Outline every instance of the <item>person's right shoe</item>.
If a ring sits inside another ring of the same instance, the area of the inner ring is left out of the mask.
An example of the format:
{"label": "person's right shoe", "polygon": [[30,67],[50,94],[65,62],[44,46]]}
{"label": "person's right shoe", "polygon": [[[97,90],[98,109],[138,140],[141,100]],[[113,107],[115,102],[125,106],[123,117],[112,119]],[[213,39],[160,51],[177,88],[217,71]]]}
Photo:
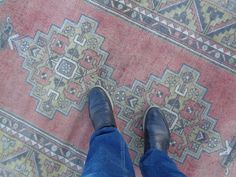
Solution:
{"label": "person's right shoe", "polygon": [[165,119],[164,115],[158,107],[150,107],[146,112],[144,119],[143,130],[144,128],[144,153],[146,152],[150,149],[156,149],[167,152],[169,147],[170,141],[170,133],[168,125],[166,120]]}
{"label": "person's right shoe", "polygon": [[88,95],[88,104],[89,116],[92,122],[94,129],[97,130],[106,127],[116,127],[116,125],[112,109],[112,102],[108,95],[104,89],[100,87],[95,87],[91,89]]}

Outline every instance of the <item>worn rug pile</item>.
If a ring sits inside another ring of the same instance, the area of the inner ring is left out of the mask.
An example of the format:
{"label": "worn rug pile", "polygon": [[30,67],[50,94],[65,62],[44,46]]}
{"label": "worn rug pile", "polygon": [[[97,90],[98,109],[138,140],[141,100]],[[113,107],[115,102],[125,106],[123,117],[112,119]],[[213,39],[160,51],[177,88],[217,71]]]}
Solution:
{"label": "worn rug pile", "polygon": [[96,85],[104,87],[110,94],[114,103],[114,113],[120,130],[128,145],[137,177],[142,177],[138,165],[143,152],[143,134],[142,127],[143,115],[147,107],[154,105],[160,107],[165,115],[171,130],[171,146],[169,152],[170,157],[175,161],[180,169],[189,177],[236,177],[236,93],[236,0],[69,0],[0,0],[0,176],[9,177],[79,177],[82,172],[88,149],[89,139],[93,130],[88,114],[87,103],[87,92]]}

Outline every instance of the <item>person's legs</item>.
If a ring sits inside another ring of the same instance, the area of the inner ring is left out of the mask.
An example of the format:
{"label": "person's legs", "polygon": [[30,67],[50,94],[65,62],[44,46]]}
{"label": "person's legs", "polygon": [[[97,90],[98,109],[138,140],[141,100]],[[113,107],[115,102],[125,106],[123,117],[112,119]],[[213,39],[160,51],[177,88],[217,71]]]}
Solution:
{"label": "person's legs", "polygon": [[96,131],[95,131],[91,138],[89,151],[83,173],[82,177],[92,176],[101,177],[135,177],[131,159],[130,158],[127,146],[125,142],[120,134],[116,128],[112,127],[105,127]]}
{"label": "person's legs", "polygon": [[185,177],[185,175],[179,171],[174,162],[170,159],[166,153],[166,152],[158,150],[159,149],[151,149],[147,151],[141,159],[140,162],[140,167],[143,177]]}
{"label": "person's legs", "polygon": [[92,136],[90,142],[90,146],[82,177],[135,177],[134,171],[126,143],[117,129],[115,121],[112,110],[111,102],[108,96],[103,89],[96,87],[90,91],[88,100],[89,112],[90,118],[93,124],[95,131]]}
{"label": "person's legs", "polygon": [[164,116],[160,110],[156,107],[151,107],[153,108],[148,109],[145,116],[144,121],[144,154],[140,161],[140,167],[143,177],[185,177],[185,175],[179,171],[175,164],[168,156],[167,152],[169,147],[170,139],[170,134],[167,122],[166,121]]}

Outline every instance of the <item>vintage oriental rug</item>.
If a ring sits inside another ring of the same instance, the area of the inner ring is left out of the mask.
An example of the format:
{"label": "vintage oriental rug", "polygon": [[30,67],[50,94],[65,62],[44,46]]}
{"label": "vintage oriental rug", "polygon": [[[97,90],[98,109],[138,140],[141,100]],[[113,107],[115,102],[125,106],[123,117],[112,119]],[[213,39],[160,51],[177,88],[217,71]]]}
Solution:
{"label": "vintage oriental rug", "polygon": [[114,102],[114,111],[119,129],[122,133],[128,145],[137,177],[141,177],[138,164],[143,151],[143,141],[142,122],[145,109],[152,104],[161,108],[165,114],[171,130],[172,139],[169,154],[183,172],[190,177],[236,177],[236,93],[236,0],[72,0],[68,1],[60,0],[0,0],[0,176],[9,177],[79,177],[82,171],[88,149],[88,143],[93,129],[88,117],[87,102],[87,91],[95,85],[103,86],[110,94]]}

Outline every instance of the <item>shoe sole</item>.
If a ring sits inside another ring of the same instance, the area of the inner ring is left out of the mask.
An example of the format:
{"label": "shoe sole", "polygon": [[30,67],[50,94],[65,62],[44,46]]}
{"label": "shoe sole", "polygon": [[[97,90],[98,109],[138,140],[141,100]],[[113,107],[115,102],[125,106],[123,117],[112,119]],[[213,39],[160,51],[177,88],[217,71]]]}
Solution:
{"label": "shoe sole", "polygon": [[146,111],[144,115],[143,122],[143,131],[146,131],[144,130],[145,124],[145,123],[148,111],[153,108],[155,108],[159,109],[161,114],[162,114],[164,118],[162,118],[162,119],[167,127],[168,129],[168,133],[170,137],[171,134],[170,133],[169,126],[166,119],[165,118],[165,117],[162,112],[160,108],[156,106],[153,106],[149,107]]}
{"label": "shoe sole", "polygon": [[104,88],[100,86],[96,86],[92,88],[99,88],[103,90],[108,98],[110,102],[112,109],[113,111],[114,106],[113,101],[108,91]]}

